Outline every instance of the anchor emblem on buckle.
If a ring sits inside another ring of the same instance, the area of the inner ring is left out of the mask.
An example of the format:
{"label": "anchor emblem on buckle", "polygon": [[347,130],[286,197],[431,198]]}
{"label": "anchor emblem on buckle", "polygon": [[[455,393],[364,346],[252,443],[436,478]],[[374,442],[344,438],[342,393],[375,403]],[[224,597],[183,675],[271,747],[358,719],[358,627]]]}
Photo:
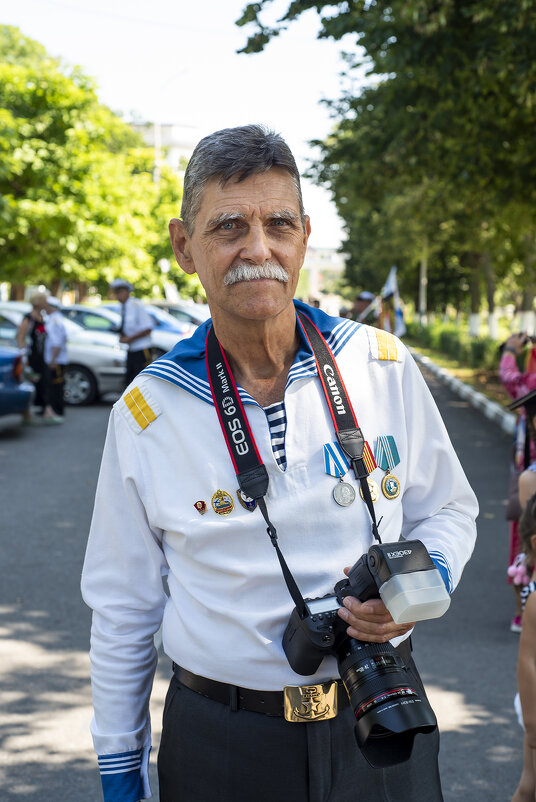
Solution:
{"label": "anchor emblem on buckle", "polygon": [[326,720],[337,716],[337,684],[334,680],[323,684],[303,686],[286,686],[284,690],[284,712],[286,720],[292,722],[309,722],[317,720]]}

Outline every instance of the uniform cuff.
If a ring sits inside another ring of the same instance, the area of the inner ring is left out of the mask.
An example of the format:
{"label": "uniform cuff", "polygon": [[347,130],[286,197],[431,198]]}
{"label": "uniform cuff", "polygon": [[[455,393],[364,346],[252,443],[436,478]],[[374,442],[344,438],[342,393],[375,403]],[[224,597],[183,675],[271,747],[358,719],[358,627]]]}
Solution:
{"label": "uniform cuff", "polygon": [[144,748],[126,752],[97,756],[99,765],[104,802],[138,802],[151,796],[148,773],[148,766],[150,746]]}

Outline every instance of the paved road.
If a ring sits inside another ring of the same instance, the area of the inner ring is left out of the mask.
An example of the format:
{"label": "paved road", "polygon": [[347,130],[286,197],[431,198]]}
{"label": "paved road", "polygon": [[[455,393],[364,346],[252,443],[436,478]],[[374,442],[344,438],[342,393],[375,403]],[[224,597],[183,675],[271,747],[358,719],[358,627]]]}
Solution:
{"label": "paved road", "polygon": [[[91,709],[87,655],[89,615],[79,596],[79,579],[109,407],[102,404],[84,409],[69,409],[65,426],[0,430],[0,480],[4,528],[0,540],[0,688],[0,798],[5,802],[97,802],[102,798],[88,731]],[[441,761],[445,802],[503,802],[509,800],[520,770],[522,737],[512,713],[517,639],[508,629],[514,596],[504,581],[508,547],[504,507],[509,437],[429,376],[431,386],[464,467],[481,503],[478,545],[447,615],[442,620],[420,624],[415,638],[415,654],[443,731]],[[170,665],[165,657],[159,667],[153,702],[153,723],[157,742],[160,713]]]}

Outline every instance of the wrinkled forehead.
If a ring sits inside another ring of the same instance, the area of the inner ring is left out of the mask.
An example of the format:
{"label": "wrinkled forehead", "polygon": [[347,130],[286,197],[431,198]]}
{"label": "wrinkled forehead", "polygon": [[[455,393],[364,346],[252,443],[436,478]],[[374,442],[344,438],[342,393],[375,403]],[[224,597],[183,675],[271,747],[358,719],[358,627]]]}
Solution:
{"label": "wrinkled forehead", "polygon": [[300,217],[300,200],[294,179],[285,169],[273,168],[268,171],[255,173],[243,178],[239,174],[224,182],[218,177],[211,178],[203,189],[199,211],[196,216],[196,222],[205,222],[220,215],[235,214],[242,216],[257,212],[264,214],[288,212]]}

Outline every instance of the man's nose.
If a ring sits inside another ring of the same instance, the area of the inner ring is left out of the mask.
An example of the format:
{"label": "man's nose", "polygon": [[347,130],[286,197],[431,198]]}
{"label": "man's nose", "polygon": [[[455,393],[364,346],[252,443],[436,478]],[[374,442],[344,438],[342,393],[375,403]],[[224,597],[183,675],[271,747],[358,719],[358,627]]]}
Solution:
{"label": "man's nose", "polygon": [[263,226],[251,226],[243,243],[240,253],[240,258],[254,264],[261,264],[270,259],[271,255],[271,249],[268,237]]}

